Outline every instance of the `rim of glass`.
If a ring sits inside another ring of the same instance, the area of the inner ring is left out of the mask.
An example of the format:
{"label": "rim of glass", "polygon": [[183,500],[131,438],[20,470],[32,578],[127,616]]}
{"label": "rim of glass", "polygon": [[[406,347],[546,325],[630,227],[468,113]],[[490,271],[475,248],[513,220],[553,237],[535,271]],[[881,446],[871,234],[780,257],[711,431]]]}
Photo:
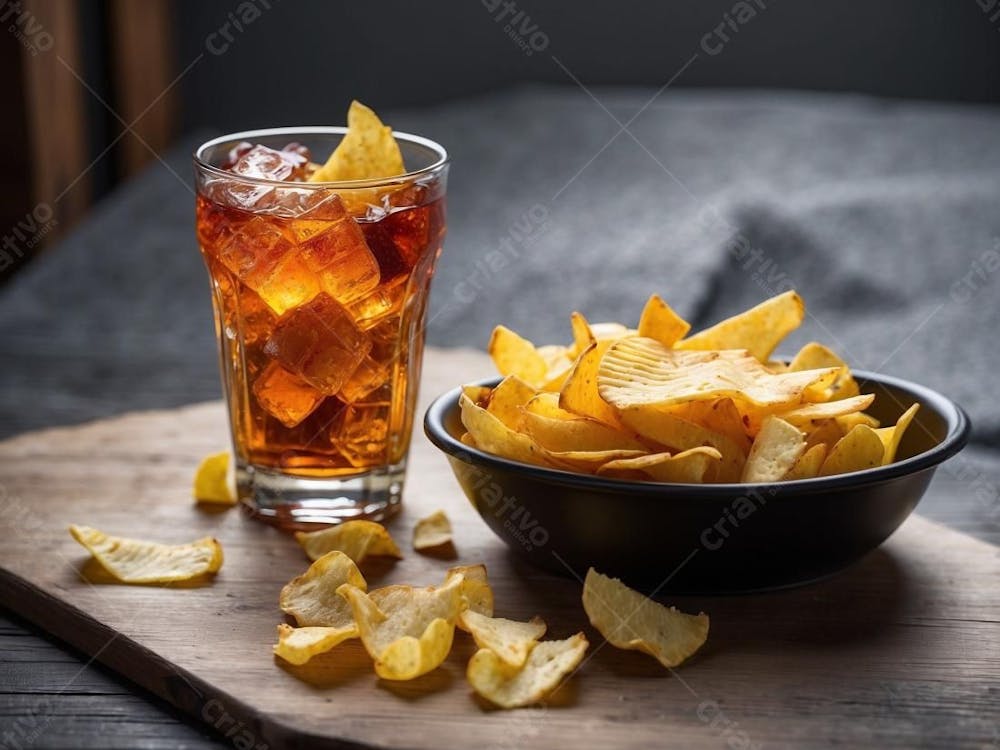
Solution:
{"label": "rim of glass", "polygon": [[293,186],[297,189],[364,188],[406,183],[438,171],[449,163],[447,151],[438,143],[422,136],[394,130],[392,132],[394,138],[427,148],[436,153],[438,158],[428,166],[393,177],[356,180],[313,182],[290,182],[238,175],[210,164],[203,158],[203,154],[209,149],[226,142],[244,140],[250,141],[253,137],[286,136],[310,134],[345,135],[348,129],[344,126],[295,126],[249,130],[226,134],[212,139],[204,143],[195,150],[193,157],[196,167],[213,175],[227,179],[262,185]]}

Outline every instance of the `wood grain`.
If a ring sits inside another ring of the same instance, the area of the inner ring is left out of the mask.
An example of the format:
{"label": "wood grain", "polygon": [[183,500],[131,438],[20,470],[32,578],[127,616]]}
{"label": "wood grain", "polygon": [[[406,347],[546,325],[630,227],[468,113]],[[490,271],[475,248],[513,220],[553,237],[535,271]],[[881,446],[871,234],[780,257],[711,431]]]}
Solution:
{"label": "wood grain", "polygon": [[[670,674],[642,654],[614,650],[586,625],[578,582],[525,568],[487,529],[461,495],[444,458],[416,434],[403,512],[390,526],[407,559],[364,569],[372,587],[392,582],[434,583],[453,562],[422,556],[408,549],[414,520],[440,506],[451,515],[460,562],[486,561],[496,590],[498,614],[522,619],[538,613],[548,621],[552,638],[585,629],[592,644],[586,664],[544,707],[508,712],[489,710],[469,693],[463,669],[474,648],[463,635],[443,667],[409,684],[379,681],[359,644],[351,642],[299,669],[271,657],[280,585],[304,569],[308,561],[290,538],[235,511],[208,514],[189,503],[190,473],[202,454],[225,446],[226,436],[222,405],[210,403],[169,411],[139,413],[82,426],[39,431],[0,444],[0,598],[15,611],[229,737],[276,747],[292,744],[430,747],[452,746],[461,738],[480,747],[644,747],[669,741],[679,747],[830,747],[990,747],[1000,726],[1000,605],[995,594],[1000,568],[998,549],[915,516],[887,544],[852,569],[822,584],[763,595],[723,598],[675,598],[672,604],[713,617],[709,643],[692,661]],[[64,530],[73,521],[125,534],[177,542],[210,533],[222,539],[227,562],[213,584],[199,588],[91,585],[79,575],[87,557]],[[433,351],[426,361],[423,401],[452,384],[490,372],[481,355]]]}

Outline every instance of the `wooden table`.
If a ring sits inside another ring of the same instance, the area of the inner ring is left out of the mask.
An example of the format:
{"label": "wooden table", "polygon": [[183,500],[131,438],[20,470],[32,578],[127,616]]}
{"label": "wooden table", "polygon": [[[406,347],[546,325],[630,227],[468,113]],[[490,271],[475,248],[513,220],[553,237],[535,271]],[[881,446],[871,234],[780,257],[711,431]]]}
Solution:
{"label": "wooden table", "polygon": [[[0,595],[12,609],[184,712],[229,746],[239,736],[272,746],[335,737],[372,746],[529,746],[826,747],[836,744],[865,747],[991,747],[1000,726],[1000,609],[996,595],[1000,561],[998,548],[914,516],[887,544],[850,570],[824,583],[760,596],[672,599],[681,609],[704,609],[713,618],[709,644],[692,662],[669,674],[648,657],[608,647],[588,625],[579,603],[580,582],[527,569],[488,531],[459,492],[445,461],[419,433],[415,438],[404,512],[390,527],[408,555],[400,564],[365,568],[372,586],[393,582],[433,583],[453,561],[425,557],[408,550],[414,519],[442,506],[454,522],[460,562],[487,561],[496,590],[498,614],[522,619],[540,613],[558,638],[584,628],[592,642],[587,663],[546,707],[507,712],[490,711],[470,694],[462,673],[472,645],[462,636],[443,668],[409,684],[378,681],[358,644],[348,644],[300,669],[271,658],[279,586],[307,565],[297,546],[282,534],[232,511],[205,514],[188,501],[190,473],[198,457],[225,444],[222,405],[213,403],[176,410],[134,414],[85,426],[28,434],[0,444],[0,485],[3,495]],[[141,712],[142,700],[121,682],[60,657],[47,668],[65,682],[51,694],[17,696],[0,728],[0,741],[39,746],[211,745],[197,730],[163,732],[163,713]],[[226,546],[227,564],[212,586],[192,589],[91,585],[81,578],[86,556],[64,532],[68,522],[88,523],[120,533],[175,541],[213,532]],[[427,358],[422,402],[456,382],[490,373],[482,354],[432,351]],[[20,662],[16,627],[0,630],[10,673],[37,669],[29,647]],[[86,690],[115,696],[116,711],[101,717]],[[62,715],[85,716],[90,722],[76,731],[65,730]]]}

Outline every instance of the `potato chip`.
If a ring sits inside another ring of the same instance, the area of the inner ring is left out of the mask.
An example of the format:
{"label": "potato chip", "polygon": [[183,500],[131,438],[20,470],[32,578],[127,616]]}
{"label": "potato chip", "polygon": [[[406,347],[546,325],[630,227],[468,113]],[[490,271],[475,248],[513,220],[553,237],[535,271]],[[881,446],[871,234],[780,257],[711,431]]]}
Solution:
{"label": "potato chip", "polygon": [[879,428],[880,425],[879,420],[866,413],[858,412],[847,414],[835,417],[834,420],[845,436],[852,429],[859,424],[865,425],[873,429]]}
{"label": "potato chip", "polygon": [[459,622],[465,630],[471,634],[479,648],[492,650],[504,663],[517,668],[524,664],[530,651],[544,634],[547,627],[545,622],[537,617],[527,622],[516,621],[504,618],[489,617],[470,610],[465,610],[459,616]]}
{"label": "potato chip", "polygon": [[829,419],[860,412],[869,407],[874,400],[874,395],[868,394],[826,402],[811,403],[803,405],[787,411],[780,412],[780,417],[787,422],[799,426],[807,424],[813,420],[822,419]]}
{"label": "potato chip", "polygon": [[358,637],[359,633],[355,624],[351,623],[341,627],[304,627],[294,628],[284,623],[278,625],[278,643],[273,646],[273,653],[295,666],[307,663],[312,657],[330,650],[345,640]]}
{"label": "potato chip", "polygon": [[544,358],[531,342],[504,326],[497,326],[493,331],[488,347],[488,352],[501,375],[505,376],[514,375],[532,386],[539,386],[547,380],[548,366]]}
{"label": "potato chip", "polygon": [[659,296],[654,294],[648,300],[642,312],[638,327],[638,336],[653,339],[667,347],[671,347],[686,335],[690,329],[690,324],[684,320],[663,300]]}
{"label": "potato chip", "polygon": [[857,425],[832,447],[819,472],[819,476],[829,476],[873,468],[881,465],[885,449],[879,435],[871,428],[865,425]]}
{"label": "potato chip", "polygon": [[560,394],[559,405],[562,409],[614,426],[620,424],[615,409],[604,400],[598,390],[598,375],[603,355],[595,341],[580,354]]}
{"label": "potato chip", "polygon": [[380,524],[372,521],[358,519],[344,521],[337,525],[325,529],[309,532],[296,532],[295,537],[310,559],[315,561],[331,551],[341,551],[357,564],[361,564],[367,556],[377,556],[402,558],[402,554],[386,528]]}
{"label": "potato chip", "polygon": [[230,455],[228,451],[207,456],[203,459],[197,468],[193,484],[193,496],[197,502],[219,505],[235,505],[237,501],[235,493],[230,485],[229,477]]}
{"label": "potato chip", "polygon": [[788,473],[806,449],[806,438],[801,430],[783,419],[772,416],[764,420],[760,431],[756,437],[744,467],[741,481],[751,483],[765,483],[778,481]]}
{"label": "potato chip", "polygon": [[700,425],[713,432],[724,435],[737,445],[744,455],[749,453],[752,441],[747,432],[747,426],[732,397],[713,400],[692,401],[672,407],[668,411],[672,415]]}
{"label": "potato chip", "polygon": [[570,320],[574,343],[570,351],[576,356],[578,356],[588,349],[591,345],[596,343],[596,338],[592,332],[589,323],[581,313],[575,311],[571,315]]}
{"label": "potato chip", "polygon": [[817,389],[810,389],[811,400],[821,401],[836,400],[853,397],[859,395],[859,388],[846,363],[830,349],[816,342],[812,342],[801,348],[788,366],[789,371],[800,371],[832,367],[840,367],[840,372],[835,380],[828,387]]}
{"label": "potato chip", "polygon": [[709,618],[706,614],[690,615],[660,604],[625,585],[619,580],[602,575],[590,568],[585,579],[582,598],[584,608],[592,625],[614,646],[628,650],[638,650],[651,655],[667,668],[676,667],[696,652],[706,641],[709,629]]}
{"label": "potato chip", "polygon": [[750,309],[676,343],[674,347],[684,350],[720,350],[745,349],[760,362],[766,362],[779,343],[802,323],[805,313],[805,306],[801,297],[794,291],[789,291],[771,298]]}
{"label": "potato chip", "polygon": [[504,378],[492,391],[486,407],[487,411],[495,416],[508,427],[517,430],[520,421],[522,409],[537,393],[535,389],[515,375],[511,375]]}
{"label": "potato chip", "polygon": [[461,418],[464,426],[472,436],[477,446],[484,451],[513,460],[536,465],[548,465],[544,452],[538,444],[528,436],[519,433],[508,427],[495,416],[475,404],[463,394],[460,398]]}
{"label": "potato chip", "polygon": [[598,468],[597,474],[602,476],[621,477],[629,477],[634,472],[642,474],[652,481],[674,483],[703,483],[708,474],[722,458],[720,452],[714,448],[702,446],[694,448],[672,455],[668,453],[651,454],[633,458],[624,458],[610,461]]}
{"label": "potato chip", "polygon": [[816,445],[821,444],[825,444],[828,449],[839,441],[846,433],[841,427],[836,419],[828,419],[824,420],[817,420],[801,427],[806,435],[806,445],[808,450]]}
{"label": "potato chip", "polygon": [[349,602],[362,641],[366,649],[375,661],[375,672],[384,679],[399,680],[414,679],[438,667],[448,655],[453,641],[455,624],[461,609],[463,575],[451,576],[442,587],[417,588],[404,585],[392,585],[366,593],[360,588],[344,583],[337,592]]}
{"label": "potato chip", "polygon": [[801,403],[804,389],[813,384],[830,381],[838,374],[836,368],[779,374],[772,374],[758,361],[741,350],[717,351],[681,351],[668,349],[654,340],[645,338],[625,338],[616,342],[599,363],[598,388],[601,398],[618,409],[647,405],[667,407],[692,401],[728,398],[762,407],[791,407]]}
{"label": "potato chip", "polygon": [[[722,482],[734,482],[739,480],[749,448],[745,452],[742,442],[738,444],[725,435],[715,432],[700,425],[650,407],[638,407],[620,411],[620,418],[625,425],[644,438],[667,447],[676,452],[686,451],[702,446],[711,446],[719,452],[721,461],[715,479]],[[750,439],[743,437],[748,445]]]}
{"label": "potato chip", "polygon": [[452,543],[452,531],[451,522],[443,510],[438,510],[430,515],[419,519],[414,527],[413,538],[413,548],[418,551],[439,548]]}
{"label": "potato chip", "polygon": [[645,446],[632,435],[590,418],[580,417],[569,419],[561,419],[545,416],[526,410],[521,414],[521,429],[525,432],[537,443],[548,451],[571,451],[645,450]]}
{"label": "potato chip", "polygon": [[187,544],[169,545],[108,535],[103,532],[88,526],[71,525],[68,530],[75,540],[87,549],[102,567],[119,582],[134,584],[179,582],[194,579],[218,571],[223,563],[222,545],[215,538],[205,537]]}
{"label": "potato chip", "polygon": [[882,442],[884,450],[882,461],[883,465],[895,462],[899,445],[905,432],[915,416],[919,408],[919,404],[914,403],[901,415],[894,426],[875,429],[876,433]]}
{"label": "potato chip", "polygon": [[280,609],[294,618],[300,627],[317,626],[340,628],[350,625],[353,621],[350,606],[336,593],[342,584],[349,584],[362,590],[367,590],[367,583],[351,558],[339,551],[331,551],[313,562],[305,573],[295,578],[282,588],[279,598]]}
{"label": "potato chip", "polygon": [[461,443],[469,448],[478,449],[478,446],[471,434],[466,432],[461,435],[460,440]]}
{"label": "potato chip", "polygon": [[402,175],[406,172],[400,149],[392,134],[391,128],[383,124],[374,111],[355,100],[350,105],[347,116],[348,129],[340,143],[325,163],[308,178],[310,182],[344,181],[383,178]]}
{"label": "potato chip", "polygon": [[[494,611],[494,595],[488,579],[486,566],[482,563],[473,565],[452,567],[446,572],[445,583],[456,578],[461,580],[460,589],[462,600],[460,610],[469,609],[480,614],[491,617]],[[463,627],[459,620],[458,626]]]}
{"label": "potato chip", "polygon": [[788,481],[807,479],[817,477],[827,454],[827,446],[822,442],[807,449],[795,462],[782,479]]}
{"label": "potato chip", "polygon": [[554,466],[565,469],[590,473],[595,473],[599,467],[609,462],[621,459],[628,459],[648,455],[647,450],[613,450],[591,451],[545,451]]}
{"label": "potato chip", "polygon": [[582,632],[567,639],[539,642],[531,650],[523,666],[512,667],[490,649],[481,649],[474,654],[467,667],[467,679],[475,692],[501,708],[514,708],[532,705],[541,701],[555,690],[568,678],[581,662],[589,644]]}

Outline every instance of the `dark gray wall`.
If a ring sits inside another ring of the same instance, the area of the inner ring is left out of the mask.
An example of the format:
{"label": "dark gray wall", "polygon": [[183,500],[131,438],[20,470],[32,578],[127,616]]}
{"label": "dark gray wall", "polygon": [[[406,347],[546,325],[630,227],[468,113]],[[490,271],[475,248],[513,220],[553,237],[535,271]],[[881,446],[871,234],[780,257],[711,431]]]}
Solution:
{"label": "dark gray wall", "polygon": [[[756,15],[722,38],[706,38],[738,4],[731,0],[707,0],[542,2],[538,0],[512,0],[528,33],[525,38],[541,50],[529,56],[506,33],[498,0],[381,0],[377,2],[305,0],[178,0],[176,30],[180,67],[205,54],[182,82],[185,127],[204,125],[227,129],[283,123],[340,122],[348,100],[354,96],[383,108],[466,96],[526,81],[571,82],[554,57],[586,83],[662,84],[696,53],[698,57],[677,80],[677,86],[726,86],[852,90],[899,97],[1000,102],[1000,22],[982,7],[998,0],[752,0]],[[232,20],[255,15],[260,16],[238,28]]]}

